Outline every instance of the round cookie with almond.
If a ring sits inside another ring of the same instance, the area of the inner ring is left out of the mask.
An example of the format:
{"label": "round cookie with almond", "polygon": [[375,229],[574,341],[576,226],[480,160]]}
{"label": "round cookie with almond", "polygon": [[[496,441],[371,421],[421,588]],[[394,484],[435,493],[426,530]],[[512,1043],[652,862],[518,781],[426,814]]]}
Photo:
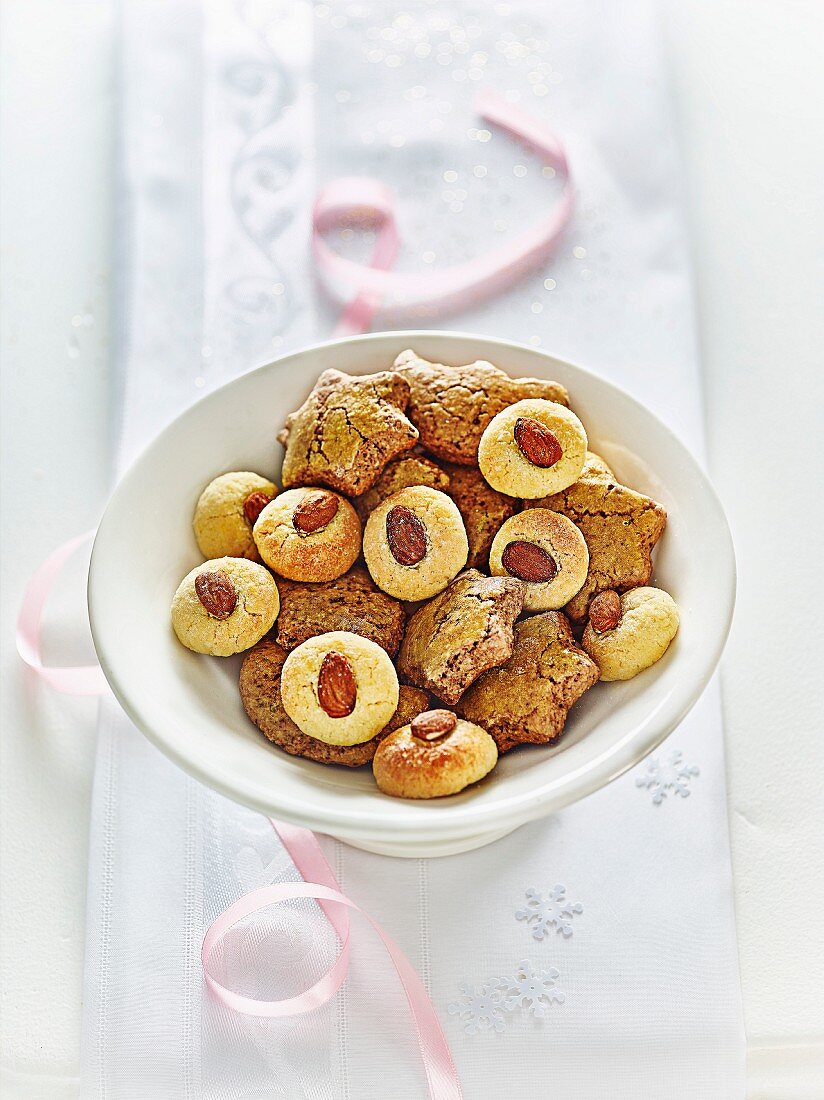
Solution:
{"label": "round cookie with almond", "polygon": [[524,609],[528,611],[558,610],[576,595],[586,580],[589,564],[589,550],[581,532],[567,517],[545,508],[531,508],[513,516],[502,524],[493,541],[490,553],[490,572],[495,576],[514,576],[525,583]]}
{"label": "round cookie with almond", "polygon": [[487,482],[495,489],[510,496],[534,499],[560,491],[575,482],[581,474],[587,453],[587,435],[582,423],[571,410],[555,402],[539,399],[527,399],[515,403],[497,414],[487,426],[481,438],[478,451],[478,463]]}
{"label": "round cookie with almond", "polygon": [[335,631],[310,638],[291,652],[284,662],[281,675],[281,698],[286,712],[302,733],[332,745],[352,745],[367,741],[385,728],[395,712],[399,702],[399,685],[395,667],[386,652],[373,641],[345,631]]}
{"label": "round cookie with almond", "polygon": [[421,799],[442,797],[458,793],[488,775],[497,763],[498,751],[494,740],[478,725],[459,719],[451,710],[437,709],[420,714],[408,725],[400,728],[383,739],[377,749],[373,762],[373,771],[379,790],[394,797]]}
{"label": "round cookie with almond", "polygon": [[193,651],[218,656],[229,656],[251,648],[271,629],[279,612],[279,596],[276,584],[270,573],[262,565],[237,557],[224,557],[208,561],[192,570],[181,582],[173,598],[171,609],[172,627],[182,644]]}
{"label": "round cookie with almond", "polygon": [[262,511],[254,527],[254,538],[262,560],[276,573],[291,580],[307,582],[322,582],[334,580],[344,574],[360,555],[362,535],[360,520],[351,504],[343,497],[327,489],[297,488],[283,492]]}
{"label": "round cookie with almond", "polygon": [[426,486],[416,486],[403,489],[384,500],[370,515],[364,532],[363,553],[372,578],[382,590],[399,600],[412,601],[427,599],[442,591],[465,566],[469,550],[468,540],[462,517],[456,505],[446,494]]}
{"label": "round cookie with almond", "polygon": [[255,561],[261,560],[253,536],[253,527],[263,508],[272,501],[278,492],[277,486],[271,481],[252,471],[228,472],[212,480],[202,492],[196,505],[193,520],[193,529],[201,553],[208,559],[226,556],[242,557]]}
{"label": "round cookie with almond", "polygon": [[591,601],[588,620],[581,642],[583,648],[599,667],[601,681],[628,680],[655,663],[664,655],[677,632],[679,625],[679,615],[674,599],[665,591],[652,587],[637,587],[620,595],[614,590],[603,591]]}

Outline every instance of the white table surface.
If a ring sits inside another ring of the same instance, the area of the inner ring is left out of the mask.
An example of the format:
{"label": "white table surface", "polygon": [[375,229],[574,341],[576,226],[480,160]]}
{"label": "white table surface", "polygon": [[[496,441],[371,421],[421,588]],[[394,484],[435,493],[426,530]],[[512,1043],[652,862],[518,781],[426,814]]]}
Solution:
{"label": "white table surface", "polygon": [[[740,566],[739,605],[723,668],[729,795],[742,984],[750,1049],[748,1072],[751,1098],[796,1100],[824,1096],[824,883],[820,871],[824,834],[820,598],[816,597],[822,530],[822,271],[824,149],[820,123],[824,29],[817,1],[671,0],[666,21],[684,144],[698,288],[712,474],[730,515]],[[21,591],[34,565],[65,537],[93,526],[105,501],[109,448],[108,379],[115,139],[115,24],[112,0],[65,4],[55,0],[9,0],[2,12],[3,553],[2,558],[2,850],[2,1043],[0,1091],[5,1098],[77,1096],[87,837],[97,704],[54,696],[18,674],[12,625]],[[47,615],[49,642],[63,655],[89,657],[78,584],[69,579]],[[696,898],[695,918],[712,899]]]}

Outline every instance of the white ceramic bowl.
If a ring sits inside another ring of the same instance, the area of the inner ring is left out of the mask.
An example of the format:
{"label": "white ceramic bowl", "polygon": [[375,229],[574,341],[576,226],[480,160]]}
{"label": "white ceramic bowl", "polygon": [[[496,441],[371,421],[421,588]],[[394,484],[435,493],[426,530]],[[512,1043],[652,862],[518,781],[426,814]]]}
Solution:
{"label": "white ceramic bowl", "polygon": [[[116,488],[96,536],[89,577],[90,618],[98,657],[115,695],[139,728],[181,767],[231,798],[267,814],[338,836],[367,849],[398,855],[439,855],[473,848],[597,790],[641,760],[671,732],[696,701],[715,668],[727,636],[734,602],[735,566],[729,530],[720,503],[696,460],[653,414],[621,390],[593,374],[537,350],[487,338],[440,332],[371,334],[307,349],[245,374],[205,397],[165,429],[138,459]],[[169,604],[180,579],[201,560],[191,529],[192,512],[202,487],[215,475],[231,469],[250,469],[278,478],[282,449],[274,439],[288,412],[299,406],[320,372],[331,366],[353,374],[388,369],[397,353],[410,345],[427,359],[458,364],[486,358],[514,374],[556,379],[566,385],[589,434],[591,447],[608,460],[620,478],[665,504],[670,519],[657,551],[654,581],[674,595],[682,615],[679,634],[662,661],[629,682],[597,685],[574,708],[558,746],[520,749],[503,757],[490,777],[475,788],[446,799],[421,802],[392,799],[378,792],[369,770],[330,767],[291,756],[272,747],[245,716],[236,687],[240,660],[198,656],[179,645],[169,625]]]}

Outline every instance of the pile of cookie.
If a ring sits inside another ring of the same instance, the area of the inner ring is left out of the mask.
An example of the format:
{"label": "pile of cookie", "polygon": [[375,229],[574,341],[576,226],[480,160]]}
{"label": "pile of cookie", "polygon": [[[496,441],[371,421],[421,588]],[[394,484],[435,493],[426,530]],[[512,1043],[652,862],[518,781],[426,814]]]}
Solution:
{"label": "pile of cookie", "polygon": [[172,624],[180,642],[196,652],[224,656],[247,651],[240,673],[240,695],[250,720],[280,749],[324,763],[358,766],[371,763],[379,789],[390,795],[422,799],[456,793],[490,773],[501,753],[523,744],[550,744],[560,737],[572,705],[599,680],[627,680],[660,659],[678,630],[678,611],[669,594],[649,586],[652,550],[663,534],[667,515],[659,503],[621,484],[603,459],[588,450],[587,434],[561,384],[509,375],[486,361],[458,367],[429,362],[407,350],[388,371],[358,377],[327,369],[277,438],[284,445],[283,488],[251,471],[222,474],[206,487],[196,505],[193,530],[206,561],[183,578],[172,603]]}

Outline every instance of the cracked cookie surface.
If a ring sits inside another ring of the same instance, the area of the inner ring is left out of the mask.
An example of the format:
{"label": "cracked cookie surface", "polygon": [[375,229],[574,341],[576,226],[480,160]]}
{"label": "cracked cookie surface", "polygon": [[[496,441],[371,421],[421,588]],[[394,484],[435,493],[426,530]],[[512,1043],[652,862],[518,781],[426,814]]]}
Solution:
{"label": "cracked cookie surface", "polygon": [[594,475],[583,477],[563,491],[529,503],[558,512],[568,517],[581,531],[589,549],[589,566],[586,579],[580,590],[564,608],[575,625],[584,624],[591,601],[598,593],[611,589],[622,592],[648,583],[652,574],[652,551],[666,528],[666,511],[660,504],[648,497],[621,484],[612,477],[591,466]]}
{"label": "cracked cookie surface", "polygon": [[555,741],[563,731],[570,708],[600,678],[596,664],[575,642],[566,616],[562,612],[550,611],[526,619],[516,624],[512,654],[505,664],[484,673],[461,699],[456,708],[460,715],[486,729],[496,742],[500,752],[505,752],[520,744],[541,744]]}
{"label": "cracked cookie surface", "polygon": [[366,523],[369,515],[383,500],[404,488],[422,485],[444,492],[449,492],[450,476],[432,460],[420,454],[405,454],[387,464],[374,485],[364,494],[352,501],[362,522]]}
{"label": "cracked cookie surface", "polygon": [[503,523],[516,512],[517,501],[489,486],[478,468],[450,464],[445,467],[450,479],[449,488],[445,490],[456,504],[463,518],[469,545],[468,567],[487,570],[489,562],[489,553],[494,537]]}
{"label": "cracked cookie surface", "polygon": [[406,680],[433,693],[444,702],[454,704],[469,686],[487,669],[505,662],[512,652],[514,623],[522,609],[524,584],[512,577],[487,578],[473,568],[462,573],[441,593],[415,612],[410,620],[397,660],[398,673]]}
{"label": "cracked cookie surface", "polygon": [[376,642],[393,658],[397,652],[404,633],[406,615],[400,603],[379,589],[364,568],[356,566],[343,576],[330,582],[317,584],[282,581],[279,585],[281,607],[277,623],[277,642],[287,650],[295,648],[310,637],[336,630],[348,631]]}
{"label": "cracked cookie surface", "polygon": [[322,763],[357,767],[371,762],[380,741],[391,732],[407,724],[428,705],[428,695],[419,689],[402,685],[400,689],[397,709],[383,730],[370,740],[349,746],[331,745],[302,733],[285,711],[281,700],[280,681],[282,668],[288,654],[284,648],[270,639],[264,639],[245,655],[240,673],[239,687],[244,709],[251,720],[272,743],[292,755],[304,757]]}
{"label": "cracked cookie surface", "polygon": [[564,387],[554,382],[531,378],[512,378],[502,370],[483,360],[457,367],[430,362],[421,358],[408,349],[396,358],[395,367],[410,384],[410,397],[406,413],[419,430],[421,443],[428,452],[438,458],[461,465],[477,465],[478,446],[483,432],[494,416],[513,403],[526,398],[542,398],[567,406],[568,394]]}
{"label": "cracked cookie surface", "polygon": [[389,460],[415,446],[419,432],[404,414],[409,398],[409,384],[399,373],[391,371],[354,377],[331,369],[323,372],[303,405],[288,417],[278,439],[286,448],[281,479],[285,488],[322,484],[350,496],[360,495],[372,487]]}
{"label": "cracked cookie surface", "polygon": [[261,565],[239,557],[222,557],[205,562],[191,571],[181,582],[174,596],[171,607],[172,627],[182,644],[195,652],[219,656],[228,656],[247,650],[268,633],[275,621],[279,608],[279,596],[276,584],[270,573]]}

